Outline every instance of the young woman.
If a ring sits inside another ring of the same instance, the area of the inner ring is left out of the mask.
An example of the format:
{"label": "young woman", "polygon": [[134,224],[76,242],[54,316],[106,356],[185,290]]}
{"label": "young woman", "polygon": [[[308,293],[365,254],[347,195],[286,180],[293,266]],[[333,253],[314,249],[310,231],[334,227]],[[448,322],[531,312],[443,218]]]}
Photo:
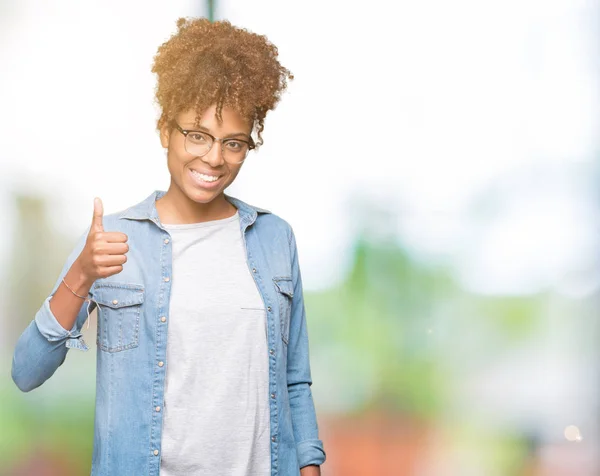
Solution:
{"label": "young woman", "polygon": [[292,228],[278,216],[235,199],[223,192],[235,179],[250,151],[260,145],[266,113],[275,107],[292,74],[278,62],[277,48],[265,38],[223,22],[211,23],[204,19],[179,19],[177,33],[159,48],[152,70],[159,76],[156,96],[162,112],[157,125],[171,178],[168,191],[155,191],[143,201],[122,212],[104,216],[100,199],[95,199],[92,223],[71,253],[51,293],[17,343],[11,375],[19,388],[27,392],[43,384],[64,361],[69,348],[88,350],[80,332],[92,308],[98,308],[96,405],[92,475],[176,476],[318,475],[326,456],[318,432],[312,395],[306,320],[296,244]]}

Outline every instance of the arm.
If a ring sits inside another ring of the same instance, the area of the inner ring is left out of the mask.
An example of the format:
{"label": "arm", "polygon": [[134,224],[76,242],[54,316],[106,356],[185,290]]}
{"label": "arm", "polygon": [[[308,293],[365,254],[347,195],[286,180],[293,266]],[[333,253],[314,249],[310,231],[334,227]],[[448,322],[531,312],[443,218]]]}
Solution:
{"label": "arm", "polygon": [[300,472],[301,476],[321,476],[320,466],[309,465],[304,467],[300,469]]}
{"label": "arm", "polygon": [[319,465],[323,464],[326,456],[323,448],[323,444],[318,435],[318,428],[314,404],[310,387],[312,383],[310,369],[308,337],[303,296],[301,275],[299,267],[295,237],[293,232],[290,228],[289,240],[292,263],[292,276],[294,288],[292,303],[288,348],[288,359],[287,378],[293,430],[297,448],[297,454],[302,476],[320,475]]}
{"label": "arm", "polygon": [[[87,296],[91,287],[96,279],[110,276],[121,272],[127,259],[125,254],[128,250],[127,235],[117,232],[104,232],[103,223],[103,208],[101,200],[96,198],[94,202],[94,212],[91,226],[80,238],[75,248],[68,258],[50,295],[44,302],[36,315],[34,320],[26,329],[18,340],[12,362],[12,378],[21,391],[29,391],[43,384],[64,361],[69,348],[88,349],[81,335],[81,329],[88,316],[95,306],[93,302],[87,303],[79,297],[75,296],[74,292],[81,296]],[[65,281],[74,291],[69,290],[62,281],[64,276]]]}
{"label": "arm", "polygon": [[[64,361],[69,348],[77,348],[81,350],[88,350],[81,336],[81,329],[87,317],[87,303],[73,295],[62,283],[62,277],[73,279],[69,284],[78,294],[82,293],[86,296],[89,288],[78,279],[80,275],[77,265],[73,266],[86,243],[87,232],[80,237],[75,248],[69,256],[48,298],[43,302],[34,319],[21,335],[17,342],[12,361],[12,378],[19,389],[26,392],[38,387],[54,374],[56,370]],[[69,329],[64,328],[54,315],[53,310],[61,313],[61,320]],[[51,302],[56,294],[58,303]],[[90,313],[93,309],[94,303],[90,304]],[[69,309],[75,310],[69,314]],[[69,328],[68,323],[73,323]]]}

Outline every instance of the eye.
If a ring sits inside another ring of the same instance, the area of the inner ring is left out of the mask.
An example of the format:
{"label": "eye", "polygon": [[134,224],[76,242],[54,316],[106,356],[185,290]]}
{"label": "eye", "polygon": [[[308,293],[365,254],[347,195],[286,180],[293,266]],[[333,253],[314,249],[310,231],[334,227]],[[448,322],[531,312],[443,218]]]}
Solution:
{"label": "eye", "polygon": [[244,142],[235,140],[227,140],[226,145],[227,149],[236,152],[243,150],[246,145]]}
{"label": "eye", "polygon": [[200,132],[192,132],[188,133],[187,138],[194,143],[199,144],[203,144],[209,141],[209,140],[208,136]]}

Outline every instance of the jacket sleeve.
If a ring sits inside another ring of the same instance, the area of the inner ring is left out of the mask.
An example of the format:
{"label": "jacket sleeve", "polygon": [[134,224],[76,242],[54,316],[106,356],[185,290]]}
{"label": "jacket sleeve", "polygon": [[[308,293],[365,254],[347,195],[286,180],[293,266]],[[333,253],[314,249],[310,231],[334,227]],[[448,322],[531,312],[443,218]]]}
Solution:
{"label": "jacket sleeve", "polygon": [[54,374],[57,369],[64,361],[69,348],[76,348],[87,352],[88,348],[82,338],[81,329],[86,320],[88,315],[95,307],[95,303],[83,302],[73,328],[67,331],[63,328],[52,313],[50,308],[49,301],[58,288],[63,278],[83,249],[88,234],[87,230],[79,239],[74,249],[69,256],[50,294],[44,301],[32,321],[18,339],[13,355],[11,375],[13,380],[19,389],[26,392],[38,387]]}
{"label": "jacket sleeve", "polygon": [[287,380],[293,430],[295,439],[299,464],[300,468],[309,465],[320,465],[324,463],[326,456],[323,446],[323,442],[319,439],[317,422],[315,409],[310,386],[312,385],[309,356],[309,347],[301,276],[294,233],[290,227],[289,240],[292,263],[292,276],[294,289],[292,304],[287,356]]}

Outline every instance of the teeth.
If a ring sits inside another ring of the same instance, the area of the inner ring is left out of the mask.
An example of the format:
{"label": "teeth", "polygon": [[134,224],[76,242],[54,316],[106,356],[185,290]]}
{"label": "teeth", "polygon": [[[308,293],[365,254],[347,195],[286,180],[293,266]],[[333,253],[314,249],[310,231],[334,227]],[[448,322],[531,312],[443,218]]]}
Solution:
{"label": "teeth", "polygon": [[212,176],[199,173],[194,170],[192,170],[192,173],[204,181],[209,182],[213,182],[217,180],[218,180],[219,177],[217,176]]}

